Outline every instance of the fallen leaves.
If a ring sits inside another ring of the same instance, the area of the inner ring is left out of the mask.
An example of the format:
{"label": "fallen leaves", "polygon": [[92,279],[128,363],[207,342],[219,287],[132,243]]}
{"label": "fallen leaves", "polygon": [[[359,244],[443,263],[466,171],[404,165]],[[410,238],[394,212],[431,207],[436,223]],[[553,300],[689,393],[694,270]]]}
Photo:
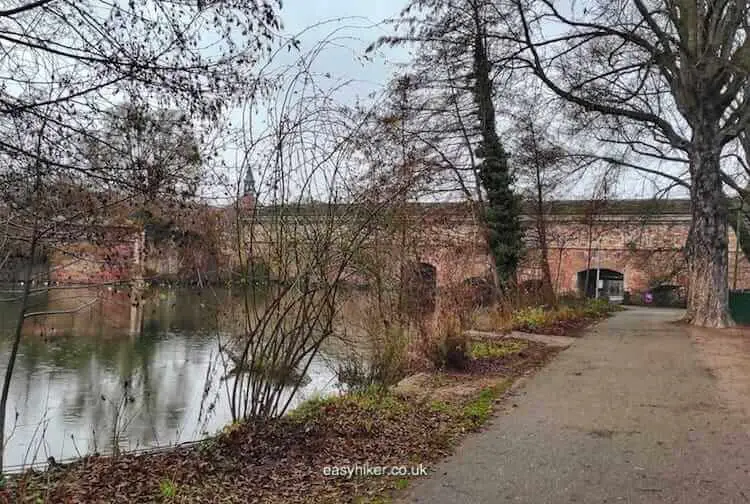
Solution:
{"label": "fallen leaves", "polygon": [[517,352],[495,353],[493,357],[473,359],[467,369],[459,373],[439,373],[432,382],[434,387],[476,386],[474,395],[448,395],[440,402],[416,401],[386,393],[357,394],[316,400],[285,417],[264,423],[235,425],[214,438],[196,444],[140,455],[128,454],[117,457],[88,457],[72,464],[44,472],[30,472],[14,478],[0,496],[0,502],[68,503],[210,502],[223,503],[330,503],[355,502],[355,496],[377,496],[405,485],[398,477],[326,477],[322,471],[327,466],[378,465],[383,466],[424,465],[429,466],[450,453],[458,440],[488,417],[495,397],[488,392],[487,383],[511,383],[512,379],[544,364],[557,350],[529,341]]}

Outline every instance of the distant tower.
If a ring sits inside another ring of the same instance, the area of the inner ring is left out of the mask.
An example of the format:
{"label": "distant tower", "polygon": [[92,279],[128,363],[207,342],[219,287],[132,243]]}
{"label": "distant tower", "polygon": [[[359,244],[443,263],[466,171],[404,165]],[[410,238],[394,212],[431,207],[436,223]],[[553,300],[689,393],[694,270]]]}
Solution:
{"label": "distant tower", "polygon": [[248,169],[246,173],[244,181],[243,194],[241,199],[241,203],[244,208],[249,209],[253,208],[255,204],[256,197],[255,184],[253,175],[251,169]]}

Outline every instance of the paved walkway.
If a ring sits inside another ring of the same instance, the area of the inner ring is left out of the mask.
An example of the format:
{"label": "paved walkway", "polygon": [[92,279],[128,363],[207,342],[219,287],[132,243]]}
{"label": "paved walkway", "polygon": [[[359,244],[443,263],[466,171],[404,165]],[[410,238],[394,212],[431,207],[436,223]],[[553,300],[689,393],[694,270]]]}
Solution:
{"label": "paved walkway", "polygon": [[[455,455],[438,466],[434,475],[413,485],[406,501],[429,504],[512,503],[676,503],[697,504],[750,503],[750,423],[742,401],[730,401],[732,384],[723,381],[712,367],[717,359],[706,359],[698,337],[683,326],[669,323],[682,315],[679,310],[633,309],[616,315],[595,327],[520,388],[485,431],[468,439]],[[750,361],[744,360],[738,366],[750,374]]]}

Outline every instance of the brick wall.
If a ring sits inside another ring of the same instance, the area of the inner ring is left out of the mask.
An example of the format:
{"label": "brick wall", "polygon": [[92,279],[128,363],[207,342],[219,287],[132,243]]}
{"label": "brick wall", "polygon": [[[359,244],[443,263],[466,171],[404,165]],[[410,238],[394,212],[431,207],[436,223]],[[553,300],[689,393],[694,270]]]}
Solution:
{"label": "brick wall", "polygon": [[[577,273],[592,268],[610,269],[624,274],[624,290],[635,292],[646,290],[658,281],[686,287],[688,282],[685,261],[681,251],[687,238],[690,225],[687,216],[645,218],[612,216],[590,224],[574,220],[552,219],[549,224],[549,261],[554,284],[558,292],[573,291],[577,290]],[[531,239],[529,245],[530,250],[521,272],[522,279],[540,278],[539,255],[535,247],[535,241]],[[750,263],[740,250],[736,284],[737,288],[750,288]],[[736,256],[735,252],[736,238],[731,228],[729,234],[729,288],[734,286]]]}
{"label": "brick wall", "polygon": [[50,281],[62,284],[75,284],[98,283],[132,279],[133,257],[133,244],[131,240],[119,243],[105,246],[85,242],[68,245],[52,253],[49,259],[50,269],[49,277]]}
{"label": "brick wall", "polygon": [[[682,211],[669,214],[655,214],[643,216],[637,214],[611,213],[590,220],[580,214],[557,214],[549,216],[547,229],[550,269],[557,292],[575,291],[577,287],[577,274],[589,268],[607,268],[624,274],[624,289],[633,292],[645,290],[658,281],[686,286],[685,265],[681,253],[689,229],[690,215]],[[491,262],[481,230],[471,213],[424,220],[409,230],[410,260],[432,264],[436,269],[438,285],[456,284],[472,277],[486,277],[491,270]],[[64,252],[55,252],[50,259],[50,279],[62,283],[90,283],[132,279],[132,272],[135,234],[129,231],[129,235],[120,237],[106,246],[81,243],[66,246]],[[187,259],[203,268],[211,258],[186,257],[177,250],[149,250],[146,266],[159,274],[174,274],[184,268]],[[519,272],[520,281],[541,278],[537,240],[533,226],[527,221],[526,243],[527,253]],[[737,288],[750,288],[750,263],[740,251],[736,284]],[[730,229],[729,240],[729,286],[735,285],[735,237]],[[231,266],[231,246],[227,244],[225,253]]]}

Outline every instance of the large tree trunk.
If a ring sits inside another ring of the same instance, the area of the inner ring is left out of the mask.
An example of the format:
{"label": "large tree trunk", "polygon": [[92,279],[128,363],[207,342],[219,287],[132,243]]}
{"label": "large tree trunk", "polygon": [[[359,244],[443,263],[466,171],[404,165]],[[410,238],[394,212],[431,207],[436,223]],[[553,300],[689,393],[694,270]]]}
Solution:
{"label": "large tree trunk", "polygon": [[722,186],[719,174],[720,149],[711,138],[698,134],[694,136],[694,149],[691,155],[691,177],[692,222],[688,238],[687,251],[689,274],[689,292],[686,319],[693,325],[718,328],[727,327],[733,324],[728,309],[728,255],[727,210],[723,195]]}
{"label": "large tree trunk", "polygon": [[473,92],[479,124],[481,140],[477,149],[477,156],[482,158],[478,171],[479,177],[486,194],[486,210],[484,222],[488,230],[488,247],[493,257],[500,287],[503,295],[512,292],[517,285],[517,270],[523,244],[523,237],[520,222],[520,202],[512,187],[513,178],[508,166],[508,156],[497,132],[495,110],[493,98],[492,63],[487,52],[485,27],[480,16],[478,5],[473,5],[475,29],[473,58],[474,80]]}

